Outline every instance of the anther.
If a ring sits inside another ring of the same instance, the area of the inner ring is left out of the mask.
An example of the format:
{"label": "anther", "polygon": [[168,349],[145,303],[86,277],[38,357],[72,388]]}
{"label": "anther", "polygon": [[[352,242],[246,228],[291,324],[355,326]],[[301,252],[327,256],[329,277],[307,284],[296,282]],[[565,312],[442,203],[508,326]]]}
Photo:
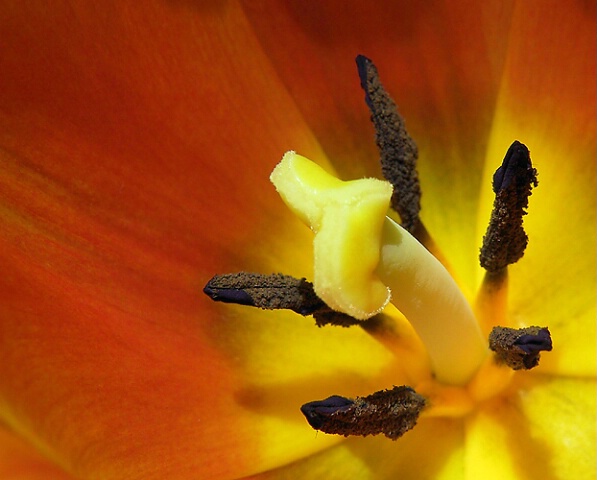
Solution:
{"label": "anther", "polygon": [[362,87],[365,93],[365,100],[371,112],[371,119],[375,127],[377,145],[380,151],[382,172],[387,181],[395,188],[391,200],[391,207],[397,211],[401,218],[402,226],[420,240],[418,233],[423,228],[419,219],[421,191],[416,166],[418,151],[416,144],[406,131],[404,120],[398,112],[396,105],[381,83],[377,69],[371,60],[364,56],[360,55],[356,58],[357,67]]}
{"label": "anther", "polygon": [[528,148],[516,140],[508,150],[502,164],[494,174],[492,187],[496,195],[489,225],[483,240],[483,244],[480,254],[480,264],[489,274],[497,275],[504,271],[507,266],[518,261],[523,255],[528,242],[528,238],[523,228],[523,216],[527,214],[528,201],[532,188],[537,186],[537,172],[532,166]]}
{"label": "anther", "polygon": [[303,315],[308,315],[324,306],[323,302],[314,294],[312,285],[303,278],[299,279],[286,275],[279,274],[265,275],[254,273],[240,272],[236,273],[215,276],[205,285],[204,292],[214,300],[219,301],[259,307],[263,309],[289,309]]}
{"label": "anther", "polygon": [[408,386],[401,386],[388,390],[380,391],[368,396],[351,399],[335,395],[320,401],[309,402],[300,408],[311,427],[325,433],[349,436],[362,436],[382,434],[394,441],[415,426],[419,415],[426,403],[425,399]]}
{"label": "anther", "polygon": [[550,333],[547,327],[541,327],[533,326],[519,329],[515,329],[504,327],[494,327],[489,336],[489,346],[491,350],[495,352],[498,362],[504,363],[514,370],[529,369],[533,368],[538,365],[541,351],[552,351],[552,342]]}
{"label": "anther", "polygon": [[359,324],[359,321],[348,315],[332,310],[315,294],[312,283],[303,278],[299,279],[291,276],[280,274],[265,275],[256,273],[239,272],[212,277],[202,291],[213,300],[224,302],[257,307],[270,310],[281,309],[287,309],[304,316],[313,315],[318,326],[329,324],[341,326],[349,326]]}

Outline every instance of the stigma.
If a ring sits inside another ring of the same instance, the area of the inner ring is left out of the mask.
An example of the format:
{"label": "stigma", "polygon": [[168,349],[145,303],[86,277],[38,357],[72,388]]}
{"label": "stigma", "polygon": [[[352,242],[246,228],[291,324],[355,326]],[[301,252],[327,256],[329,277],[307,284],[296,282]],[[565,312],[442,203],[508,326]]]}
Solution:
{"label": "stigma", "polygon": [[406,230],[387,216],[392,190],[390,183],[374,179],[364,179],[348,182],[340,181],[309,160],[293,152],[287,152],[272,173],[270,179],[287,205],[314,233],[314,292],[334,309],[355,317],[365,319],[377,314],[391,301],[407,318],[427,348],[434,373],[440,382],[455,385],[463,385],[469,381],[487,355],[487,346],[473,312],[456,283],[441,263]]}

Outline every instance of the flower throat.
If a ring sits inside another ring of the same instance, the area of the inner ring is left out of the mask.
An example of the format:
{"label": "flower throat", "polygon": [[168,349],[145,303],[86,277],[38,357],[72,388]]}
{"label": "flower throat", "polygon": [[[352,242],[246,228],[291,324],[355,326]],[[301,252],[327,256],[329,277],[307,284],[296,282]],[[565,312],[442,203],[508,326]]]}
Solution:
{"label": "flower throat", "polygon": [[[382,312],[390,301],[406,316],[428,351],[434,384],[400,386],[352,399],[337,395],[302,405],[301,410],[312,428],[331,434],[364,436],[382,434],[394,440],[414,427],[420,414],[441,415],[443,392],[464,388],[472,399],[479,400],[495,394],[506,386],[513,370],[530,369],[538,365],[540,352],[553,349],[548,328],[534,326],[518,329],[495,326],[485,340],[477,316],[497,317],[507,289],[507,266],[521,259],[528,242],[522,223],[532,188],[537,186],[537,177],[526,145],[514,140],[493,178],[494,206],[480,252],[480,264],[486,271],[477,302],[476,316],[450,274],[448,265],[419,216],[421,192],[417,170],[418,151],[393,101],[381,83],[375,65],[365,56],[357,56],[357,69],[375,130],[384,180],[370,179],[342,182],[300,155],[289,151],[272,173],[271,180],[289,208],[314,231],[314,282],[277,273],[269,275],[243,272],[213,276],[203,290],[212,300],[269,309],[288,309],[304,316],[313,315],[317,326],[358,326],[382,341],[392,319]],[[387,216],[389,207],[400,216],[400,225]],[[469,401],[463,401],[461,411],[467,411]],[[499,378],[488,383],[483,378]],[[498,375],[486,373],[497,369]]]}

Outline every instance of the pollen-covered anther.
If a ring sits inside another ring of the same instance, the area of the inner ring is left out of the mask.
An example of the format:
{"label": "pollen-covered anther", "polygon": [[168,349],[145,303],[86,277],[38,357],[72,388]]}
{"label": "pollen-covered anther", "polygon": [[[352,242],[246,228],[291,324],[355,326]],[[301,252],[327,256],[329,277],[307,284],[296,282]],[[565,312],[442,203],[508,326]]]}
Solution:
{"label": "pollen-covered anther", "polygon": [[299,279],[287,275],[279,274],[266,275],[256,273],[240,272],[213,276],[203,290],[212,300],[258,307],[265,309],[289,309],[303,315],[308,315],[325,306],[322,300],[316,296],[310,283],[303,278]]}
{"label": "pollen-covered anther", "polygon": [[483,240],[480,256],[480,264],[489,274],[499,275],[507,266],[516,262],[523,256],[528,242],[528,238],[523,228],[523,217],[527,212],[528,201],[532,188],[537,186],[537,172],[532,166],[528,147],[515,140],[508,150],[502,164],[495,173],[493,179],[493,190],[496,195],[489,225]]}
{"label": "pollen-covered anther", "polygon": [[420,240],[419,236],[420,230],[424,230],[419,219],[421,191],[416,166],[418,155],[417,145],[407,132],[403,118],[399,113],[396,104],[381,83],[377,69],[371,60],[360,54],[356,59],[357,67],[362,87],[365,93],[365,100],[371,112],[371,119],[374,125],[376,134],[376,142],[380,152],[380,158],[383,175],[394,188],[391,200],[391,206],[401,216],[401,223],[404,228]]}
{"label": "pollen-covered anther", "polygon": [[399,386],[389,390],[380,391],[365,397],[358,397],[351,399],[335,395],[320,401],[309,402],[300,408],[312,428],[326,433],[347,436],[362,436],[383,434],[394,441],[415,426],[419,415],[426,404],[425,399],[408,386]]}
{"label": "pollen-covered anther", "polygon": [[210,279],[203,290],[212,300],[249,306],[270,310],[287,309],[304,316],[313,315],[318,326],[329,325],[334,325],[346,327],[359,324],[358,320],[343,313],[334,311],[328,307],[326,303],[315,294],[313,284],[304,278],[298,278],[278,273],[269,275],[245,272],[238,272],[221,275],[216,275]]}
{"label": "pollen-covered anther", "polygon": [[496,359],[499,363],[503,363],[514,370],[529,369],[533,368],[538,365],[541,351],[552,351],[552,341],[549,330],[545,327],[532,326],[530,327],[516,329],[504,327],[494,327],[489,336],[489,348],[496,353]]}

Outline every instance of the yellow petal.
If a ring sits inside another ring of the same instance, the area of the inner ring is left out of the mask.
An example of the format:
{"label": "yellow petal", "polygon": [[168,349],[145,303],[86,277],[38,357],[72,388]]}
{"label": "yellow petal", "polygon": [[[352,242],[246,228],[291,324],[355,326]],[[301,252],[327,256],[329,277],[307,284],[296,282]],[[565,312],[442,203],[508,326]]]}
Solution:
{"label": "yellow petal", "polygon": [[499,480],[525,478],[559,480],[594,478],[596,442],[596,408],[595,385],[593,380],[556,378],[523,373],[518,379],[510,396],[488,402],[466,420],[465,479],[475,479]]}
{"label": "yellow petal", "polygon": [[[364,480],[389,480],[398,478],[402,480],[462,480],[463,476],[462,423],[458,420],[436,419],[425,419],[419,421],[416,427],[394,442],[382,437],[351,438],[334,447],[284,467],[251,477],[250,480],[277,480],[295,478],[337,480],[355,479]],[[321,442],[321,433],[312,442]]]}
{"label": "yellow petal", "polygon": [[351,397],[367,394],[385,388],[393,383],[404,384],[407,380],[397,359],[362,329],[315,328],[312,319],[299,317],[291,312],[267,312],[226,305],[226,311],[217,311],[219,326],[211,328],[218,347],[227,352],[238,375],[238,383],[235,390],[229,394],[244,411],[244,417],[252,423],[251,444],[259,451],[254,464],[261,470],[289,463],[337,443],[342,437],[321,435],[319,443],[313,441],[317,435],[309,426],[300,411],[301,404],[335,394]]}

